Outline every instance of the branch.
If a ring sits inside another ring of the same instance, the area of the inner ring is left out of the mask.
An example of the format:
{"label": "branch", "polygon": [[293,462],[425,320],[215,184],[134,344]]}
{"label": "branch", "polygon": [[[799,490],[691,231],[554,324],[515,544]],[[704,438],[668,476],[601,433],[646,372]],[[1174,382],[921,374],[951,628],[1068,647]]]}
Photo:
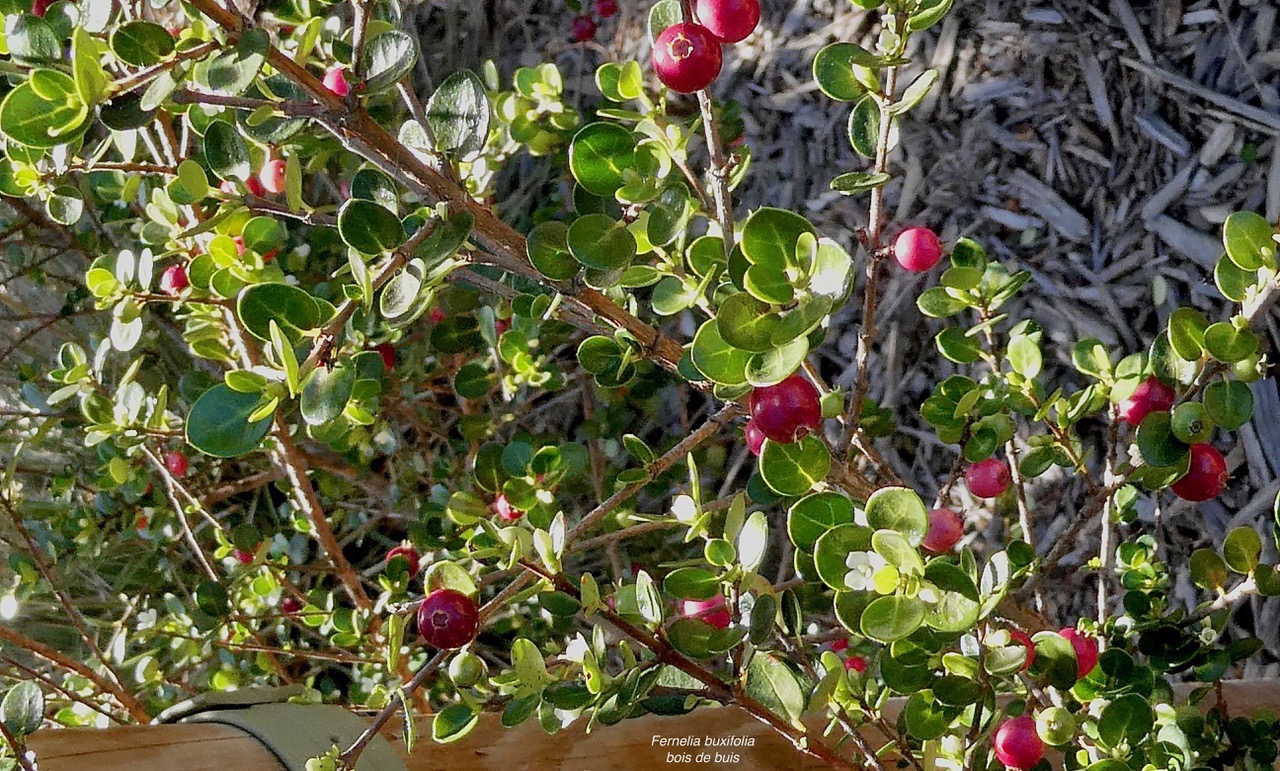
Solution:
{"label": "branch", "polygon": [[51,647],[28,637],[7,626],[0,625],[0,639],[17,646],[55,665],[84,677],[94,684],[102,694],[110,694],[140,724],[147,724],[152,718],[133,695],[87,666]]}

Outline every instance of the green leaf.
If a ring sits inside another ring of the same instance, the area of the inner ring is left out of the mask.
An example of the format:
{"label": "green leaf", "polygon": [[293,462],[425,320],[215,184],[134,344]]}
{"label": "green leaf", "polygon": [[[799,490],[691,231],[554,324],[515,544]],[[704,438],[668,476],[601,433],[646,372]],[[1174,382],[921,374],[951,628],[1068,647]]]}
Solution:
{"label": "green leaf", "polygon": [[762,478],[770,488],[781,495],[798,496],[806,494],[829,473],[831,462],[831,456],[825,445],[817,437],[807,436],[793,443],[783,444],[767,440],[760,456],[759,463]]}
{"label": "green leaf", "polygon": [[1007,357],[1011,367],[1025,378],[1034,379],[1041,372],[1043,364],[1043,357],[1039,345],[1031,336],[1021,335],[1012,339],[1008,347]]}
{"label": "green leaf", "polygon": [[46,202],[46,211],[53,220],[64,225],[72,225],[78,222],[84,213],[84,200],[79,190],[69,185],[60,185],[51,191]]}
{"label": "green leaf", "polygon": [[787,526],[789,536],[796,548],[806,551],[812,551],[820,537],[836,526],[853,522],[853,503],[847,496],[833,492],[819,492],[804,497],[791,506],[788,513]]}
{"label": "green leaf", "polygon": [[945,735],[954,717],[954,711],[936,703],[932,689],[926,689],[912,694],[903,710],[902,716],[911,737],[923,741],[935,740]]}
{"label": "green leaf", "polygon": [[1106,379],[1110,377],[1112,368],[1108,351],[1105,345],[1099,340],[1092,338],[1076,342],[1073,351],[1073,363],[1078,371],[1082,373],[1098,379]]}
{"label": "green leaf", "polygon": [[1038,632],[1032,636],[1035,649],[1035,657],[1030,672],[1035,675],[1043,678],[1051,685],[1064,690],[1072,687],[1077,682],[1079,670],[1074,648],[1068,640],[1056,632]]}
{"label": "green leaf", "polygon": [[412,36],[402,30],[392,29],[379,34],[368,41],[362,56],[362,70],[365,75],[365,93],[372,94],[379,93],[392,87],[411,72],[417,61],[418,55],[417,44]]}
{"label": "green leaf", "polygon": [[237,302],[237,315],[248,331],[260,340],[270,340],[270,322],[275,321],[289,340],[295,344],[300,341],[305,333],[320,326],[324,320],[319,303],[305,290],[291,285],[272,283],[250,285],[240,293]]}
{"label": "green leaf", "polygon": [[935,342],[938,349],[947,359],[960,364],[968,364],[977,361],[981,356],[981,349],[976,339],[966,334],[964,330],[956,327],[951,327],[941,331],[935,338]]}
{"label": "green leaf", "polygon": [[589,192],[600,197],[613,198],[615,194],[624,184],[624,171],[634,167],[636,146],[633,136],[627,129],[612,123],[596,122],[585,126],[576,133],[570,144],[569,157],[570,168],[577,182]]}
{"label": "green leaf", "polygon": [[807,233],[816,236],[816,229],[803,217],[787,210],[765,207],[754,212],[743,225],[741,236],[741,248],[748,261],[754,265],[765,265],[781,270],[794,263],[797,244],[801,235]]}
{"label": "green leaf", "polygon": [[1223,241],[1228,256],[1241,270],[1254,271],[1263,267],[1275,267],[1275,255],[1277,245],[1273,238],[1275,230],[1265,218],[1253,212],[1238,212],[1229,216],[1223,225]]}
{"label": "green leaf", "polygon": [[469,70],[461,70],[448,77],[433,93],[426,106],[426,118],[437,144],[445,151],[464,159],[483,150],[488,140],[491,110],[483,83],[477,75]]}
{"label": "green leaf", "polygon": [[924,564],[919,552],[904,536],[892,530],[878,530],[872,534],[872,545],[873,551],[882,557],[902,574],[917,575],[922,575],[924,571]]}
{"label": "green leaf", "polygon": [[1244,302],[1247,297],[1248,290],[1257,283],[1258,275],[1256,270],[1246,270],[1241,268],[1232,260],[1225,255],[1216,262],[1214,273],[1215,283],[1224,297],[1235,302]]}
{"label": "green leaf", "polygon": [[924,571],[924,579],[933,584],[938,594],[937,601],[927,606],[925,622],[932,629],[945,633],[958,633],[971,629],[980,617],[981,606],[978,591],[972,579],[963,569],[944,560],[936,559],[929,562]]}
{"label": "green leaf", "polygon": [[1217,360],[1230,364],[1249,358],[1258,350],[1259,341],[1256,335],[1247,328],[1239,329],[1230,322],[1218,322],[1209,326],[1204,332],[1204,348]]}
{"label": "green leaf", "polygon": [[45,709],[45,698],[39,686],[31,681],[20,681],[9,690],[0,704],[0,720],[14,736],[24,737],[33,733],[42,726]]}
{"label": "green leaf", "polygon": [[96,105],[102,100],[106,93],[108,81],[105,71],[99,60],[97,44],[83,27],[77,26],[72,33],[72,49],[71,54],[74,79],[81,102],[87,105]]}
{"label": "green leaf", "polygon": [[547,221],[535,226],[528,236],[526,242],[527,255],[535,268],[544,276],[555,281],[569,280],[578,274],[581,266],[573,257],[569,250],[567,241],[568,227],[565,223],[557,221]]}
{"label": "green leaf", "polygon": [[769,351],[753,354],[748,362],[745,372],[748,383],[755,387],[767,387],[781,382],[799,369],[809,352],[809,339],[800,337]]}
{"label": "green leaf", "polygon": [[272,422],[270,416],[252,422],[248,419],[258,407],[258,395],[236,392],[224,384],[218,384],[202,394],[192,406],[186,422],[186,441],[201,452],[215,457],[230,458],[244,455],[255,449],[268,432]]}
{"label": "green leaf", "polygon": [[772,340],[774,332],[782,321],[779,316],[769,305],[759,301],[747,293],[737,293],[724,300],[717,315],[717,326],[728,343],[740,349],[755,352],[770,351],[774,346]]}
{"label": "green leaf", "polygon": [[871,545],[872,531],[868,528],[850,523],[837,525],[828,530],[817,539],[813,546],[815,568],[820,579],[830,587],[839,591],[847,590],[846,577],[848,570],[845,559],[851,552],[868,551]]}
{"label": "green leaf", "polygon": [[72,78],[56,70],[36,70],[29,79],[9,92],[0,105],[0,131],[9,139],[19,144],[34,148],[50,148],[68,141],[83,126],[89,110],[81,101]]}
{"label": "green leaf", "polygon": [[378,204],[370,201],[352,198],[343,205],[338,214],[338,232],[344,243],[362,253],[368,255],[376,255],[394,250],[405,242],[406,236],[402,223],[396,215]]}
{"label": "green leaf", "polygon": [[746,571],[754,571],[758,569],[764,558],[768,546],[769,524],[764,512],[756,511],[749,516],[738,536],[737,543],[737,550],[742,569]]}
{"label": "green leaf", "polygon": [[929,523],[927,510],[923,501],[912,489],[901,487],[886,487],[876,490],[868,499],[866,505],[867,524],[874,529],[887,529],[901,534],[914,546],[919,546],[928,530]]}
{"label": "green leaf", "polygon": [[224,121],[217,120],[210,123],[205,132],[202,145],[205,157],[212,171],[222,179],[248,179],[252,172],[247,144],[233,125]]}
{"label": "green leaf", "polygon": [[1155,716],[1147,697],[1137,694],[1128,694],[1117,698],[1105,706],[1098,720],[1097,728],[1099,737],[1106,746],[1117,747],[1126,742],[1131,747],[1140,746],[1154,727]]}
{"label": "green leaf", "polygon": [[940,286],[927,289],[917,298],[917,307],[924,315],[936,318],[944,318],[958,314],[970,306],[968,301],[957,296],[945,287]]}
{"label": "green leaf", "polygon": [[751,357],[750,353],[732,346],[724,340],[719,331],[717,320],[713,318],[703,323],[696,334],[690,353],[692,362],[697,371],[712,382],[728,386],[738,386],[746,383],[746,369]]}
{"label": "green leaf", "polygon": [[874,640],[885,644],[905,639],[922,626],[925,618],[925,605],[920,599],[903,596],[885,596],[873,600],[863,612],[860,623],[861,633]]}
{"label": "green leaf", "polygon": [[282,332],[278,323],[273,318],[269,322],[269,331],[272,347],[283,368],[290,397],[297,396],[300,390],[299,375],[299,366],[292,345]]}
{"label": "green leaf", "polygon": [[308,379],[302,391],[300,402],[300,410],[304,419],[309,425],[318,426],[334,420],[341,416],[354,390],[356,379],[356,370],[344,362],[335,365],[317,367]]}
{"label": "green leaf", "polygon": [[636,257],[638,247],[634,236],[624,223],[618,222],[605,214],[589,214],[576,219],[567,231],[567,245],[574,259],[588,268],[607,271],[626,268]]}
{"label": "green leaf", "polygon": [[1261,537],[1252,527],[1239,527],[1232,530],[1224,540],[1223,553],[1226,565],[1233,571],[1243,574],[1249,574],[1256,568],[1260,561],[1262,546]]}
{"label": "green leaf", "polygon": [[1162,467],[1174,466],[1186,457],[1189,451],[1189,446],[1173,436],[1171,416],[1169,412],[1153,412],[1145,417],[1137,431],[1136,442],[1145,461],[1153,466]]}
{"label": "green leaf", "polygon": [[721,580],[718,575],[702,568],[694,567],[682,567],[669,572],[663,582],[664,591],[677,598],[695,600],[706,600],[715,597],[720,591]]}
{"label": "green leaf", "polygon": [[852,172],[839,175],[830,182],[831,189],[846,195],[854,195],[873,190],[884,185],[892,179],[891,175],[887,173],[870,174],[865,172]]}
{"label": "green leaf", "polygon": [[174,52],[175,44],[174,38],[165,28],[157,24],[145,21],[130,21],[116,28],[111,34],[110,45],[112,51],[122,62],[137,67],[147,67],[157,64]]}
{"label": "green leaf", "polygon": [[880,59],[870,52],[855,44],[846,42],[836,42],[828,45],[819,51],[813,61],[813,77],[822,92],[831,99],[844,102],[853,101],[861,97],[866,93],[866,89],[854,76],[853,65],[857,64],[864,67],[879,67]]}
{"label": "green leaf", "polygon": [[1231,381],[1215,381],[1204,388],[1203,403],[1210,417],[1221,427],[1227,430],[1237,430],[1251,419],[1254,408],[1254,396],[1248,384],[1233,380]]}
{"label": "green leaf", "polygon": [[770,263],[751,265],[744,274],[744,288],[754,297],[766,303],[777,305],[790,304],[795,296],[795,288],[784,267]]}
{"label": "green leaf", "polygon": [[241,35],[234,49],[220,54],[210,62],[207,72],[207,83],[211,90],[226,96],[240,96],[251,86],[263,67],[270,44],[268,33],[259,27],[251,27]]}
{"label": "green leaf", "polygon": [[478,712],[474,712],[471,707],[465,704],[455,703],[445,707],[434,716],[432,722],[432,736],[434,741],[438,743],[448,743],[460,740],[469,734],[478,723],[480,717]]}
{"label": "green leaf", "polygon": [[1223,588],[1228,578],[1228,570],[1226,562],[1212,549],[1202,548],[1193,552],[1189,561],[1189,569],[1193,583],[1204,589],[1213,591]]}
{"label": "green leaf", "polygon": [[933,26],[945,16],[952,6],[954,0],[922,0],[915,12],[909,16],[907,26],[910,31],[914,32],[923,30]]}
{"label": "green leaf", "polygon": [[861,155],[867,158],[876,158],[880,129],[880,107],[873,95],[867,95],[858,101],[851,112],[848,124],[848,135],[852,148]]}
{"label": "green leaf", "polygon": [[922,101],[939,78],[940,74],[937,69],[928,69],[913,81],[904,92],[901,98],[891,106],[890,113],[895,116],[907,113]]}
{"label": "green leaf", "polygon": [[774,713],[790,721],[798,721],[803,713],[806,701],[803,688],[798,677],[782,657],[770,652],[759,652],[751,658],[747,668],[745,684],[745,692]]}
{"label": "green leaf", "polygon": [[1183,307],[1175,311],[1171,316],[1168,323],[1168,339],[1175,353],[1184,360],[1194,362],[1200,359],[1203,352],[1205,331],[1209,324],[1203,313],[1191,308]]}

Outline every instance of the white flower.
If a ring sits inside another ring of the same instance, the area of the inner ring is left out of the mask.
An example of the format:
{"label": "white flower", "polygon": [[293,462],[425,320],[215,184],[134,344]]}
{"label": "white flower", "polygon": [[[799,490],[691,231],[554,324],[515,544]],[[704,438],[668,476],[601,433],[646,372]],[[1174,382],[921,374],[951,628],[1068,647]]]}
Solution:
{"label": "white flower", "polygon": [[881,568],[887,566],[887,562],[879,555],[873,552],[850,552],[846,558],[846,566],[849,570],[845,577],[845,583],[848,588],[855,591],[862,591],[874,589],[874,574]]}

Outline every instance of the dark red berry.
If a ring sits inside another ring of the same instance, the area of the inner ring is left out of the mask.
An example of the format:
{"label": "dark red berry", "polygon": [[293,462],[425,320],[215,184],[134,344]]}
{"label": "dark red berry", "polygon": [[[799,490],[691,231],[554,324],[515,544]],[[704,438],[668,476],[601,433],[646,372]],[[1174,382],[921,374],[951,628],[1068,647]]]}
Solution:
{"label": "dark red berry", "polygon": [[913,272],[921,272],[929,270],[940,261],[942,254],[942,247],[937,235],[930,229],[917,227],[904,230],[895,241],[894,256],[902,267]]}
{"label": "dark red berry", "polygon": [[601,18],[609,18],[617,14],[619,9],[616,0],[595,0],[593,6],[596,15]]}
{"label": "dark red berry", "polygon": [[867,660],[861,656],[854,655],[847,658],[844,663],[846,670],[853,670],[860,674],[865,673],[867,666]]}
{"label": "dark red berry", "polygon": [[494,501],[492,507],[493,512],[504,521],[513,522],[518,520],[522,517],[524,512],[512,506],[504,494],[500,494]]}
{"label": "dark red berry", "polygon": [[159,284],[160,289],[164,294],[173,295],[177,295],[189,286],[189,280],[185,267],[179,264],[175,264],[168,267],[162,272]]}
{"label": "dark red berry", "polygon": [[276,194],[284,192],[286,185],[286,162],[281,159],[273,159],[266,162],[259,174],[258,180],[261,184],[262,189],[270,193]]}
{"label": "dark red berry", "polygon": [[578,43],[584,43],[594,38],[597,30],[597,26],[594,20],[589,16],[585,15],[581,15],[574,18],[571,24],[571,32],[574,41]]}
{"label": "dark red berry", "polygon": [[181,478],[188,472],[188,459],[186,455],[179,451],[165,452],[164,459],[166,467],[170,473],[175,477]]}
{"label": "dark red berry", "polygon": [[696,14],[698,19],[716,38],[725,43],[736,43],[748,37],[758,25],[761,15],[759,0],[696,0]]}
{"label": "dark red berry", "polygon": [[32,4],[32,14],[39,17],[44,17],[50,7],[56,0],[34,0]]}
{"label": "dark red berry", "polygon": [[948,508],[938,508],[929,512],[929,527],[921,545],[925,550],[937,554],[950,552],[963,535],[964,527],[964,521],[957,513]]}
{"label": "dark red berry", "polygon": [[708,600],[685,600],[682,604],[682,613],[685,617],[701,619],[717,629],[725,629],[731,624],[731,618],[723,596],[718,596]]}
{"label": "dark red berry", "polygon": [[283,614],[290,615],[300,612],[304,606],[302,601],[295,597],[290,596],[283,599],[280,604],[280,609]]}
{"label": "dark red berry", "polygon": [[744,427],[744,433],[748,449],[753,456],[759,456],[762,450],[766,437],[755,424],[754,421],[748,421]]}
{"label": "dark red berry", "polygon": [[798,375],[793,375],[776,385],[753,389],[748,404],[751,421],[764,436],[775,442],[790,443],[816,429],[821,422],[821,406],[818,392],[812,383]]}
{"label": "dark red berry", "polygon": [[445,649],[454,649],[462,647],[473,641],[478,631],[479,623],[478,607],[470,597],[454,589],[438,589],[424,599],[417,611],[417,623],[419,632],[430,646]]}
{"label": "dark red berry", "polygon": [[1070,627],[1060,630],[1059,634],[1070,642],[1075,652],[1077,660],[1078,677],[1083,678],[1089,674],[1098,663],[1099,655],[1099,647],[1096,639],[1084,634],[1074,627]]}
{"label": "dark red berry", "polygon": [[973,495],[984,498],[994,498],[1004,493],[1009,487],[1011,483],[1011,475],[1008,466],[1002,461],[996,458],[989,459],[970,465],[966,470],[965,475],[967,486]]}
{"label": "dark red berry", "polygon": [[1174,389],[1166,384],[1158,378],[1153,376],[1140,383],[1131,395],[1117,405],[1117,412],[1120,419],[1134,426],[1140,425],[1144,418],[1150,413],[1168,411],[1172,409],[1176,395]]}
{"label": "dark red berry", "polygon": [[1011,641],[1022,644],[1026,650],[1026,659],[1019,671],[1025,671],[1030,668],[1035,658],[1035,648],[1034,643],[1027,634],[1017,629],[1010,628],[1008,631]]}
{"label": "dark red berry", "polygon": [[998,728],[993,739],[993,745],[997,758],[1010,769],[1026,771],[1037,765],[1044,756],[1044,745],[1037,732],[1035,720],[1027,714],[1006,721]]}
{"label": "dark red berry", "polygon": [[832,651],[839,652],[846,650],[849,646],[850,642],[847,638],[833,640],[829,645],[829,646]]}
{"label": "dark red berry", "polygon": [[434,307],[430,313],[430,319],[433,324],[439,324],[448,318],[448,314],[440,307]]}
{"label": "dark red berry", "polygon": [[245,182],[246,188],[250,194],[261,197],[261,196],[265,195],[266,191],[262,184],[256,176],[250,176]]}
{"label": "dark red berry", "polygon": [[1206,443],[1191,444],[1189,470],[1185,475],[1172,485],[1171,489],[1179,497],[1185,500],[1196,502],[1208,500],[1217,496],[1224,489],[1229,477],[1224,457],[1216,448]]}
{"label": "dark red berry", "polygon": [[384,365],[384,369],[389,372],[394,369],[396,362],[396,350],[392,344],[387,342],[383,342],[375,346],[374,349],[380,356]]}
{"label": "dark red berry", "polygon": [[233,551],[233,555],[237,561],[244,565],[249,565],[253,563],[255,558],[254,552],[238,549]]}
{"label": "dark red berry", "polygon": [[659,35],[653,46],[652,53],[653,69],[662,83],[673,90],[684,93],[691,93],[706,88],[719,74],[722,64],[722,56],[719,40],[700,24],[680,23],[667,28]]}
{"label": "dark red berry", "polygon": [[410,578],[414,577],[418,574],[420,567],[420,555],[412,545],[404,544],[390,549],[386,556],[386,561],[388,562],[397,557],[403,557],[408,564],[408,571]]}

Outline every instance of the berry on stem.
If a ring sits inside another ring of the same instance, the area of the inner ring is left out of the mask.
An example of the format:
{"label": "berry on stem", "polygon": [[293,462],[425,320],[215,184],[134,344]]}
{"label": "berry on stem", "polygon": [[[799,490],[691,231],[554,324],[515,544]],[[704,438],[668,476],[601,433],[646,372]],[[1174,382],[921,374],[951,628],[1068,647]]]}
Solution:
{"label": "berry on stem", "polygon": [[682,93],[692,93],[705,88],[718,76],[722,65],[722,56],[719,40],[703,25],[691,23],[679,23],[667,28],[657,37],[652,50],[652,61],[654,70],[661,82],[669,88]]}
{"label": "berry on stem", "polygon": [[1131,395],[1117,405],[1117,413],[1120,419],[1134,426],[1138,426],[1149,413],[1167,411],[1173,407],[1176,395],[1174,389],[1153,375],[1140,383]]}
{"label": "berry on stem", "polygon": [[258,178],[264,191],[275,194],[284,192],[286,185],[286,162],[281,159],[273,159],[266,162],[260,172]]}
{"label": "berry on stem", "polygon": [[682,615],[691,618],[698,618],[718,629],[725,629],[731,624],[731,618],[723,596],[718,596],[709,600],[685,600],[682,604]]}
{"label": "berry on stem", "polygon": [[736,43],[748,37],[755,29],[759,22],[761,15],[759,0],[696,0],[696,15],[700,23],[706,27],[716,38],[725,43]]}
{"label": "berry on stem", "polygon": [[597,26],[594,20],[588,15],[579,15],[572,20],[571,27],[571,31],[573,39],[576,43],[584,43],[594,38],[597,30]]}
{"label": "berry on stem", "polygon": [[1007,465],[1002,461],[993,457],[977,463],[971,464],[965,471],[966,484],[973,495],[984,498],[994,498],[1003,494],[1009,487],[1011,483],[1011,474]]}
{"label": "berry on stem", "polygon": [[162,272],[159,283],[160,290],[165,294],[173,296],[180,294],[183,290],[189,286],[189,279],[185,267],[179,263],[168,267]]}
{"label": "berry on stem", "polygon": [[49,8],[56,0],[33,0],[31,13],[38,17],[44,17],[46,14]]}
{"label": "berry on stem", "polygon": [[748,404],[751,421],[764,436],[778,443],[791,443],[804,436],[819,426],[822,414],[819,394],[814,385],[800,375],[794,375],[772,386],[753,389]]}
{"label": "berry on stem", "polygon": [[380,356],[384,365],[384,369],[389,372],[394,369],[396,362],[396,351],[393,345],[387,341],[374,346],[373,350],[377,352]]}
{"label": "berry on stem", "polygon": [[407,544],[402,544],[391,549],[387,552],[386,561],[388,562],[397,557],[402,557],[407,561],[409,577],[412,578],[418,574],[420,567],[420,556],[416,549],[411,545]]}
{"label": "berry on stem", "polygon": [[250,565],[254,562],[255,556],[253,551],[248,551],[240,549],[235,549],[233,555],[236,560],[243,565]]}
{"label": "berry on stem", "polygon": [[754,421],[749,420],[744,427],[744,433],[748,449],[752,455],[758,457],[760,454],[766,437],[756,425]]}
{"label": "berry on stem", "polygon": [[246,188],[250,194],[260,197],[264,196],[266,191],[263,185],[256,176],[251,176],[245,180]]}
{"label": "berry on stem", "polygon": [[346,79],[346,68],[341,66],[335,66],[327,71],[322,81],[325,88],[341,98],[347,96],[350,90],[350,85]]}
{"label": "berry on stem", "polygon": [[1194,502],[1204,501],[1216,497],[1224,489],[1229,477],[1224,457],[1215,447],[1206,443],[1198,443],[1190,446],[1190,460],[1188,472],[1170,487],[1179,498]]}
{"label": "berry on stem", "polygon": [[524,512],[512,506],[504,494],[499,494],[493,503],[492,508],[493,512],[501,519],[508,522],[513,522],[518,520],[522,517]]}
{"label": "berry on stem", "polygon": [[904,269],[914,272],[924,272],[935,266],[942,258],[942,247],[938,237],[933,231],[927,228],[915,227],[903,231],[896,239],[893,252],[896,259]]}
{"label": "berry on stem", "polygon": [[181,478],[188,472],[188,460],[185,454],[179,451],[165,452],[164,459],[167,470],[175,477]]}
{"label": "berry on stem", "polygon": [[1083,678],[1089,674],[1097,664],[1099,657],[1099,650],[1097,640],[1084,634],[1074,627],[1070,627],[1060,630],[1059,634],[1070,642],[1075,652],[1077,660],[1078,677]]}
{"label": "berry on stem", "polygon": [[1020,630],[1011,628],[1007,630],[1012,641],[1022,644],[1026,649],[1026,659],[1019,671],[1025,671],[1030,668],[1035,659],[1035,648],[1034,643],[1028,635]]}
{"label": "berry on stem", "polygon": [[281,601],[280,608],[281,612],[286,615],[292,615],[301,611],[303,607],[302,601],[295,597],[286,597]]}
{"label": "berry on stem", "polygon": [[609,18],[617,14],[619,9],[616,0],[595,0],[593,7],[596,15],[602,18]]}
{"label": "berry on stem", "polygon": [[853,670],[860,674],[865,673],[867,666],[867,662],[865,658],[861,656],[853,655],[844,660],[844,665],[847,670]]}
{"label": "berry on stem", "polygon": [[929,512],[929,527],[921,545],[926,550],[932,553],[939,554],[950,552],[963,535],[964,527],[964,520],[954,511],[946,507],[934,509]]}
{"label": "berry on stem", "polygon": [[1044,756],[1044,745],[1038,734],[1035,721],[1030,715],[1022,715],[1004,722],[996,731],[993,741],[995,753],[1000,762],[1009,768],[1026,771],[1037,765]]}
{"label": "berry on stem", "polygon": [[444,588],[434,591],[423,600],[417,611],[417,628],[428,644],[436,648],[449,649],[461,648],[474,640],[479,628],[479,615],[477,606],[471,598],[457,590]]}

